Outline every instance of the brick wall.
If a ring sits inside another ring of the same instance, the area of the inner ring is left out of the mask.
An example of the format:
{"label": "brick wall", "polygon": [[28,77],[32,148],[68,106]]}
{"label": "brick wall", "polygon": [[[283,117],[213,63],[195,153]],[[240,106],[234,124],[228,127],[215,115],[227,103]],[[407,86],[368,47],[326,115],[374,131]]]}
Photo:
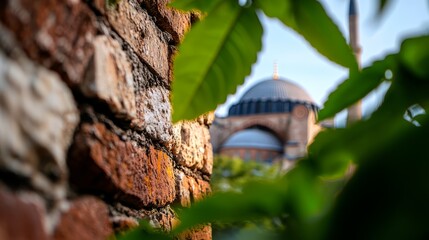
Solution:
{"label": "brick wall", "polygon": [[[114,233],[138,225],[139,219],[147,219],[155,227],[170,230],[177,221],[172,205],[186,206],[210,193],[210,177],[212,169],[212,152],[208,128],[213,119],[212,115],[202,116],[194,121],[172,124],[170,99],[172,60],[177,45],[195,17],[190,13],[182,13],[165,7],[167,0],[111,0],[5,0],[0,2],[0,239],[105,239]],[[203,226],[180,236],[185,239],[211,239],[210,226]]]}

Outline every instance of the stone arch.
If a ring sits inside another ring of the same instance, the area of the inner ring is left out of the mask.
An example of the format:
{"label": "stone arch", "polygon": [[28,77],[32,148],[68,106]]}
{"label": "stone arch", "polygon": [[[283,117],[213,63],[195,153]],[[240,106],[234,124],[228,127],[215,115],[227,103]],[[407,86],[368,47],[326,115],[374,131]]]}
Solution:
{"label": "stone arch", "polygon": [[269,132],[275,136],[283,143],[284,143],[284,137],[277,127],[275,123],[266,119],[252,119],[245,122],[239,126],[233,129],[229,135],[230,136],[235,133],[242,130],[247,129],[254,127],[260,128],[264,130]]}

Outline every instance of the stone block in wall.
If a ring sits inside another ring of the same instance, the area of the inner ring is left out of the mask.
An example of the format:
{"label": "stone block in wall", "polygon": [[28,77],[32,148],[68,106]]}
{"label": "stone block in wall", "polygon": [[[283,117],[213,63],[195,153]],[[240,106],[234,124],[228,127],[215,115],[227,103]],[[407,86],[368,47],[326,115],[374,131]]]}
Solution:
{"label": "stone block in wall", "polygon": [[32,187],[41,191],[56,199],[61,198],[66,193],[62,185],[67,177],[66,161],[66,153],[73,136],[74,130],[80,118],[72,95],[68,87],[62,82],[57,74],[33,63],[22,55],[14,54],[14,59],[7,57],[0,50],[0,134],[0,144],[1,148],[0,167],[3,171],[7,171],[29,180]]}
{"label": "stone block in wall", "polygon": [[151,137],[160,141],[164,143],[171,141],[172,128],[171,117],[171,105],[169,100],[170,92],[161,86],[157,86],[139,90],[136,97],[137,101],[137,118],[133,122],[133,124],[136,129],[145,130]]}
{"label": "stone block in wall", "polygon": [[183,171],[178,170],[175,172],[176,178],[176,186],[177,190],[176,192],[177,196],[176,199],[182,206],[189,207],[193,201],[197,201],[202,199],[209,194],[210,194],[211,190],[210,183],[207,181],[190,176],[186,175]]}
{"label": "stone block in wall", "polygon": [[59,223],[53,235],[53,239],[58,240],[73,240],[77,239],[84,240],[104,240],[113,235],[113,230],[110,222],[108,208],[104,202],[94,197],[81,197],[71,202],[70,208],[66,212],[61,215]]}
{"label": "stone block in wall", "polygon": [[155,17],[155,21],[158,27],[164,31],[168,32],[172,37],[175,43],[178,44],[184,36],[186,32],[191,26],[191,12],[185,12],[174,9],[167,6],[170,0],[138,0],[144,8],[148,10],[149,14]]}
{"label": "stone block in wall", "polygon": [[75,137],[74,145],[71,148],[68,163],[70,170],[70,175],[71,183],[75,185],[79,190],[105,194],[129,206],[138,208],[149,207],[162,207],[173,201],[175,197],[175,184],[172,161],[168,155],[152,146],[146,147],[139,146],[137,142],[119,136],[101,123],[90,124],[88,123],[83,123]]}
{"label": "stone block in wall", "polygon": [[95,5],[101,12],[105,12],[108,21],[117,33],[129,44],[139,57],[145,61],[160,76],[168,83],[169,69],[169,46],[168,48],[169,37],[158,28],[150,15],[144,10],[140,6],[135,0],[122,0],[112,6],[107,6],[96,2]]}
{"label": "stone block in wall", "polygon": [[124,119],[131,120],[136,117],[136,109],[133,78],[131,66],[124,51],[122,51],[120,44],[115,40],[107,36],[97,36],[94,40],[94,56],[87,72],[84,80],[80,87],[85,96],[97,98],[105,102],[116,116]]}
{"label": "stone block in wall", "polygon": [[186,167],[201,170],[206,174],[210,175],[211,174],[213,162],[212,151],[210,140],[210,134],[208,129],[206,125],[201,125],[197,122],[186,121],[177,123],[173,128],[173,137],[171,142],[170,147],[178,163],[179,164]]}
{"label": "stone block in wall", "polygon": [[4,239],[25,240],[29,239],[40,240],[45,240],[49,239],[44,226],[44,210],[39,205],[21,198],[15,194],[7,190],[4,187],[0,186],[0,239]]}
{"label": "stone block in wall", "polygon": [[154,209],[140,209],[138,210],[127,207],[119,203],[115,203],[117,204],[110,206],[110,215],[112,216],[111,220],[113,223],[116,229],[120,231],[129,229],[130,227],[134,227],[138,225],[138,221],[143,220],[147,220],[152,227],[163,230],[167,231],[171,231],[177,222],[176,214],[174,212],[172,208],[168,205],[166,207]]}
{"label": "stone block in wall", "polygon": [[83,77],[85,69],[93,51],[91,42],[96,32],[95,25],[95,15],[86,4],[79,0],[62,1],[60,0],[5,0],[0,3],[0,22],[13,33],[18,43],[29,57],[48,68],[52,69],[58,72],[68,83],[73,84],[79,83]]}

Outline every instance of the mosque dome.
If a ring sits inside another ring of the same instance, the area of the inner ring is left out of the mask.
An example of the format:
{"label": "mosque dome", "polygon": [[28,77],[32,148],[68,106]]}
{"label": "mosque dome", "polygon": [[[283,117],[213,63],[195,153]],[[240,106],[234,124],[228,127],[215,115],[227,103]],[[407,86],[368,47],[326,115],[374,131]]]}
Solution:
{"label": "mosque dome", "polygon": [[240,102],[248,101],[253,100],[294,100],[303,101],[311,103],[314,102],[307,92],[301,87],[296,84],[286,80],[274,79],[262,81],[258,83],[252,87],[241,97]]}
{"label": "mosque dome", "polygon": [[277,113],[286,113],[291,112],[296,105],[303,105],[314,112],[318,112],[318,107],[308,93],[300,86],[287,80],[279,79],[274,78],[262,81],[256,84],[244,93],[239,102],[231,106],[229,110],[229,116],[234,116],[258,114]]}
{"label": "mosque dome", "polygon": [[250,148],[268,150],[278,151],[282,151],[283,148],[281,142],[273,135],[268,132],[258,129],[247,129],[240,131],[233,134],[226,140],[222,147],[223,149],[230,148]]}

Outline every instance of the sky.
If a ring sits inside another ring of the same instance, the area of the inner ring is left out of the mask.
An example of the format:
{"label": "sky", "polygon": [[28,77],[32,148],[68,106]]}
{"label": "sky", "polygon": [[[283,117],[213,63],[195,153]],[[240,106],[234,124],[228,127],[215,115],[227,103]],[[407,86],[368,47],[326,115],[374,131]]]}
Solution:
{"label": "sky", "polygon": [[[252,73],[245,79],[245,83],[237,89],[236,93],[229,96],[226,103],[219,106],[215,114],[219,116],[225,116],[230,105],[238,101],[240,97],[245,91],[258,82],[272,77],[275,62],[277,64],[279,77],[296,83],[304,88],[319,106],[322,106],[331,91],[335,89],[337,85],[347,78],[348,70],[331,62],[319,54],[301,37],[289,29],[283,26],[281,22],[260,15],[264,30],[262,51],[258,55],[258,61],[252,67]],[[359,25],[360,45],[362,49],[362,67],[369,66],[374,61],[382,58],[387,54],[397,52],[403,39],[408,37],[429,34],[429,0],[393,0],[381,18],[376,18],[377,5],[375,0],[356,0],[359,14]],[[339,27],[344,36],[348,39],[348,10],[349,0],[320,0],[328,14]],[[363,114],[368,115],[379,105],[386,87],[381,87],[365,99],[363,103]],[[336,123],[344,121],[346,116],[344,112],[336,117]]]}

